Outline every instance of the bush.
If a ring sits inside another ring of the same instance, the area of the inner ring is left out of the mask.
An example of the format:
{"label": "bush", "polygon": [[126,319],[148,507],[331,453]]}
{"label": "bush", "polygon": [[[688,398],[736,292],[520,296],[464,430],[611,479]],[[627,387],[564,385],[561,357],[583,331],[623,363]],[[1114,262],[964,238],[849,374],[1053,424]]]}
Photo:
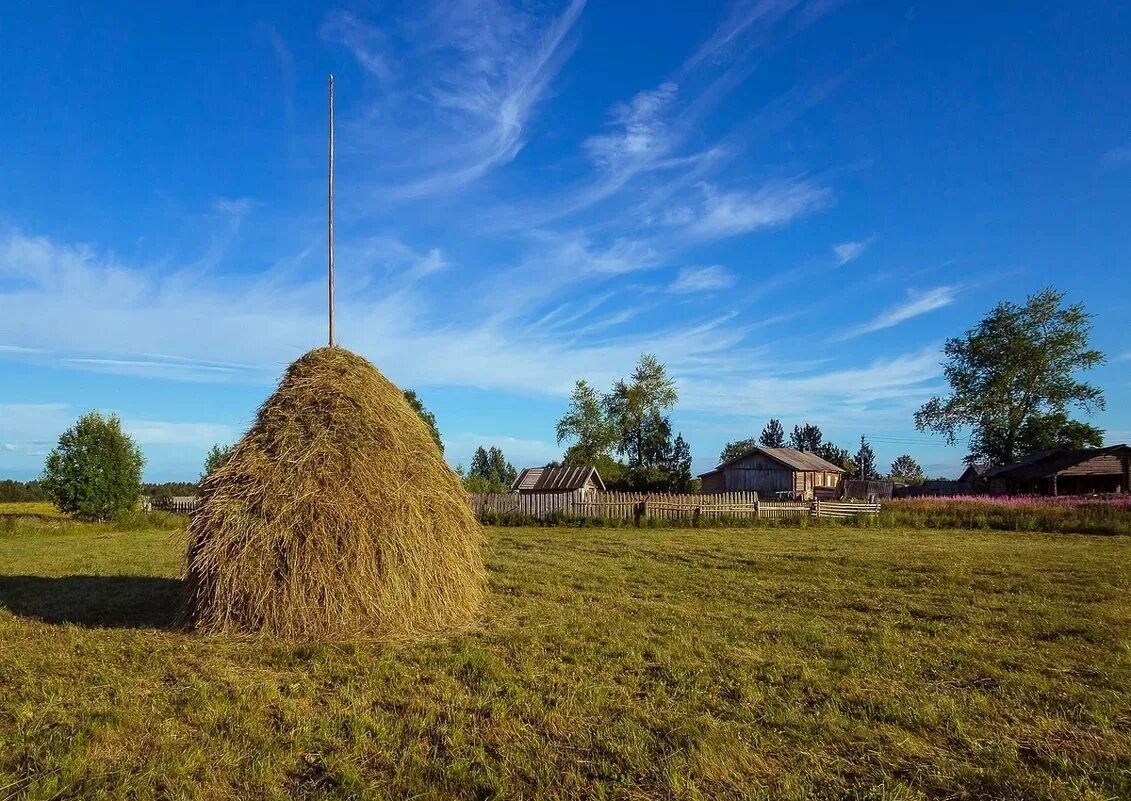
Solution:
{"label": "bush", "polygon": [[79,418],[75,425],[61,435],[58,446],[48,455],[41,481],[43,487],[58,508],[81,519],[104,520],[129,513],[136,508],[140,496],[141,474],[144,458],[133,440],[122,431],[119,418],[115,415],[104,417],[97,412],[91,412]]}

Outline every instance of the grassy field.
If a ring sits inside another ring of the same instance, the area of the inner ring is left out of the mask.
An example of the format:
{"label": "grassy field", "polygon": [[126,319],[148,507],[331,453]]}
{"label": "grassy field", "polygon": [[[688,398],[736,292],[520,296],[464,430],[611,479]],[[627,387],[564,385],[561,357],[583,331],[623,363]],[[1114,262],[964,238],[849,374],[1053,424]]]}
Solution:
{"label": "grassy field", "polygon": [[54,519],[8,520],[0,540],[0,799],[298,798],[797,799],[1131,799],[1131,538],[1018,533],[850,528],[739,530],[490,529],[487,550],[492,591],[480,631],[448,641],[393,648],[373,644],[305,645],[200,638],[169,630],[184,538],[180,531],[130,530]]}

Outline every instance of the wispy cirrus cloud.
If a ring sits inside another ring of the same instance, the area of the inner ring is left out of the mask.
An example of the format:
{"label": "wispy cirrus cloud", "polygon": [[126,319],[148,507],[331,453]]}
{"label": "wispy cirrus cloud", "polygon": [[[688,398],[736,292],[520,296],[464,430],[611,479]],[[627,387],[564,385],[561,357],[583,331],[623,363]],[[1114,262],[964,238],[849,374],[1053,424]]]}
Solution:
{"label": "wispy cirrus cloud", "polygon": [[1101,165],[1109,169],[1115,169],[1128,166],[1131,166],[1131,145],[1127,145],[1111,149],[1104,153],[1101,157],[1100,161]]}
{"label": "wispy cirrus cloud", "polygon": [[573,48],[570,33],[585,7],[585,0],[573,0],[554,18],[534,11],[472,0],[451,0],[415,17],[399,21],[396,27],[403,40],[396,70],[391,63],[389,37],[380,28],[344,11],[329,15],[322,29],[323,39],[345,46],[363,68],[381,80],[381,90],[375,94],[366,113],[351,125],[351,138],[364,155],[381,154],[383,173],[377,177],[367,171],[362,180],[377,182],[384,197],[417,198],[453,191],[480,179],[492,169],[508,163],[522,150],[530,117]]}
{"label": "wispy cirrus cloud", "polygon": [[873,319],[850,329],[834,337],[834,341],[843,341],[896,326],[903,322],[949,305],[955,301],[959,286],[941,286],[922,291],[909,291],[907,300],[883,311]]}
{"label": "wispy cirrus cloud", "polygon": [[735,275],[722,265],[711,265],[698,267],[687,267],[681,268],[676,278],[668,288],[668,292],[679,293],[704,292],[721,290],[733,286],[737,279]]}
{"label": "wispy cirrus cloud", "polygon": [[685,70],[694,67],[705,61],[710,61],[724,57],[744,43],[747,38],[763,34],[783,19],[799,5],[799,0],[741,0],[732,4],[728,13],[710,38],[705,41],[685,63]]}
{"label": "wispy cirrus cloud", "polygon": [[869,243],[868,241],[850,241],[834,245],[833,251],[838,263],[838,266],[842,266],[859,258],[867,248]]}
{"label": "wispy cirrus cloud", "polygon": [[675,100],[678,88],[674,82],[664,82],[657,89],[640,92],[629,101],[614,107],[609,114],[609,131],[591,137],[584,142],[584,148],[600,168],[608,170],[622,170],[633,161],[641,162],[666,153],[671,145],[670,136],[666,117]]}
{"label": "wispy cirrus cloud", "polygon": [[702,200],[695,206],[683,205],[669,209],[666,219],[669,223],[684,225],[685,232],[694,238],[711,239],[728,237],[783,225],[799,217],[827,206],[831,201],[832,191],[805,180],[775,180],[766,183],[754,190],[720,190],[712,184],[702,184]]}
{"label": "wispy cirrus cloud", "polygon": [[369,24],[350,12],[341,10],[329,13],[323,21],[320,32],[323,39],[341,45],[349,51],[364,70],[382,81],[390,81],[393,77],[393,46],[385,32],[378,26]]}

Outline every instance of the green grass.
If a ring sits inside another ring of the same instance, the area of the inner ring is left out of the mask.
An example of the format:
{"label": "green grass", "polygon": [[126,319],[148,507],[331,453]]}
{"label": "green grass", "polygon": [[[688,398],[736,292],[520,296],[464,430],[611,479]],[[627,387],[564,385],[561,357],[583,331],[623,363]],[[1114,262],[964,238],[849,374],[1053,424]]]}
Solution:
{"label": "green grass", "polygon": [[1131,539],[1118,537],[856,528],[733,530],[489,529],[487,550],[492,590],[480,631],[448,641],[393,648],[372,644],[305,645],[200,638],[168,630],[182,555],[182,533],[38,520],[0,530],[0,799],[426,798],[1131,799]]}

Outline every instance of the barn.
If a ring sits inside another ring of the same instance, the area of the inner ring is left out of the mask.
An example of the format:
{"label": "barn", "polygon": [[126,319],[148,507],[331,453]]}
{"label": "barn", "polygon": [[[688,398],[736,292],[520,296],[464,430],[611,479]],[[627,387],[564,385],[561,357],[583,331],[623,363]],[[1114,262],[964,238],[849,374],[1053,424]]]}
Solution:
{"label": "barn", "polygon": [[758,446],[742,455],[720,465],[713,470],[700,475],[702,493],[716,493],[736,491],[755,491],[768,499],[778,495],[787,495],[810,500],[818,488],[832,489],[838,487],[845,470],[809,452],[788,448],[774,448]]}
{"label": "barn", "polygon": [[1015,463],[994,468],[986,472],[990,493],[997,495],[1030,494],[1061,495],[1126,492],[1131,491],[1131,448],[1126,443],[1095,449],[1077,449],[1059,448],[1036,452]]}
{"label": "barn", "polygon": [[512,491],[522,494],[537,493],[541,494],[554,493],[566,494],[577,493],[583,496],[591,495],[606,489],[596,467],[532,467],[523,469],[512,486]]}

